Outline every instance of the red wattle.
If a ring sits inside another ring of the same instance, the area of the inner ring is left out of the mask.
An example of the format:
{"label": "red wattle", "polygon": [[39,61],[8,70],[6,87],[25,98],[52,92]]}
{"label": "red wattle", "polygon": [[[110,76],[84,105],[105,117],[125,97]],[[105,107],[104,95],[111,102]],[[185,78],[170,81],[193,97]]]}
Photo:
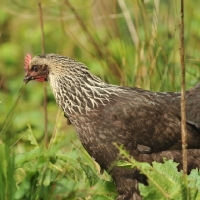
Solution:
{"label": "red wattle", "polygon": [[35,79],[40,82],[44,82],[46,80],[42,77],[38,78]]}

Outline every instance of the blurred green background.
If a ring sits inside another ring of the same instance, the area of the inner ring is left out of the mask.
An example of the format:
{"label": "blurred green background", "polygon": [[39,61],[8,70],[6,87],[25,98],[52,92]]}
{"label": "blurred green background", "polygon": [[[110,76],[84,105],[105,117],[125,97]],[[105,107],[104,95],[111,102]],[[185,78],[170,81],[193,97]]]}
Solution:
{"label": "blurred green background", "polygon": [[[180,46],[180,1],[176,0],[161,1],[157,0],[89,0],[81,1],[75,0],[71,1],[43,0],[42,4],[45,38],[45,53],[55,53],[65,55],[84,63],[89,67],[90,71],[109,83],[143,88],[155,91],[180,91],[181,79],[179,50]],[[23,198],[27,190],[21,186],[30,174],[37,174],[30,171],[31,166],[25,166],[27,153],[39,148],[44,148],[44,126],[43,103],[44,93],[43,84],[33,81],[27,84],[21,97],[16,104],[16,98],[20,95],[24,74],[23,66],[25,54],[29,53],[34,56],[42,53],[41,31],[38,1],[2,0],[0,7],[0,129],[6,125],[5,134],[9,140],[9,146],[14,155],[23,154],[25,161],[20,161],[20,167],[13,170],[16,175],[15,182],[21,194],[12,198]],[[89,181],[84,174],[88,175],[83,168],[80,161],[80,154],[88,162],[94,172],[98,177],[98,166],[87,155],[79,142],[72,126],[66,125],[66,120],[57,105],[47,83],[48,117],[48,130],[50,143],[49,150],[54,145],[53,153],[48,158],[48,163],[51,156],[62,150],[63,155],[73,151],[74,166],[78,165],[77,169],[81,173],[71,172],[73,178],[66,177],[76,183],[81,180],[85,182]],[[200,74],[199,68],[200,64],[200,22],[199,7],[196,0],[185,1],[185,51],[186,73],[186,88],[192,87],[199,82]],[[32,166],[36,163],[37,173],[41,170],[37,167],[39,162],[35,157],[30,159]],[[51,177],[48,186],[52,186],[52,182],[56,180],[63,181],[59,178],[57,172],[55,180]],[[5,123],[5,119],[10,111],[13,116]],[[74,188],[72,199],[80,195]],[[109,175],[105,174],[100,178],[110,181]],[[60,197],[60,199],[69,198],[67,194]],[[11,105],[16,105],[15,111]],[[46,166],[46,159],[42,163]],[[45,156],[37,152],[39,156]]]}

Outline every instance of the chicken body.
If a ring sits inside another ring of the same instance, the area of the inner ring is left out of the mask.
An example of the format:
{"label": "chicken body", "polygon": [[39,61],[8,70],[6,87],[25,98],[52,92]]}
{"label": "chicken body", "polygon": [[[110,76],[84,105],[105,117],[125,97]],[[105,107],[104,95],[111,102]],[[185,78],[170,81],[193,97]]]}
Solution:
{"label": "chicken body", "polygon": [[[180,107],[180,93],[164,92],[152,92],[137,88],[124,87],[108,84],[90,73],[85,65],[67,57],[62,56],[55,54],[48,54],[41,56],[37,56],[32,59],[26,60],[25,68],[26,74],[24,81],[27,82],[30,80],[49,81],[52,90],[57,103],[62,109],[65,115],[75,128],[81,142],[86,150],[99,164],[104,169],[109,170],[112,177],[116,184],[119,195],[117,200],[124,199],[130,200],[137,199],[141,199],[138,189],[138,181],[147,184],[146,176],[140,174],[137,169],[133,169],[127,170],[113,165],[117,158],[119,153],[114,144],[121,145],[137,160],[151,163],[153,161],[162,162],[163,157],[169,159],[173,159],[182,166],[181,147],[181,129],[180,124],[181,120]],[[187,130],[188,136],[187,140],[188,146],[188,172],[192,169],[200,166],[200,111],[200,84],[186,92],[187,116]]]}

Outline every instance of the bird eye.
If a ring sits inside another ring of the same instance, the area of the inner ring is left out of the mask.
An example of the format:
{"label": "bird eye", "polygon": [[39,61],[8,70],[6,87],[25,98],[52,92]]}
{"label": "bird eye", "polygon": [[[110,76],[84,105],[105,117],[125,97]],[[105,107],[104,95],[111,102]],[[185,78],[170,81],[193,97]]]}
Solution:
{"label": "bird eye", "polygon": [[32,65],[32,70],[36,72],[38,72],[38,66],[34,65],[33,67]]}

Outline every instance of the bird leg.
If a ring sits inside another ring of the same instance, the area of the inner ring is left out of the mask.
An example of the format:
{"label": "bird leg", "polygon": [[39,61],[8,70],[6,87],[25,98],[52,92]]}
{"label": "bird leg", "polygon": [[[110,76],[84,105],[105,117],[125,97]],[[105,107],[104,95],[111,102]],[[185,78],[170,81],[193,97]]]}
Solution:
{"label": "bird leg", "polygon": [[126,169],[117,167],[113,167],[112,171],[111,169],[111,174],[116,185],[117,190],[119,194],[119,195],[117,198],[117,200],[141,200],[142,198],[140,195],[138,186],[138,182],[144,183],[145,185],[149,184],[147,182],[147,177],[146,179],[145,175],[140,174],[139,170],[135,169],[137,168],[130,169]]}

